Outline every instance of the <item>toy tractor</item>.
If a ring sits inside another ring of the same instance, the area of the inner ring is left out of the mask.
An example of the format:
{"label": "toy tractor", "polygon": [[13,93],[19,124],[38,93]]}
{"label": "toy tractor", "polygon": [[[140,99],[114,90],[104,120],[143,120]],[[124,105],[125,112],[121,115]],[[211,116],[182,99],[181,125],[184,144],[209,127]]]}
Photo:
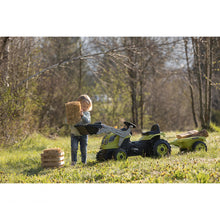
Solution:
{"label": "toy tractor", "polygon": [[82,125],[75,125],[75,126],[81,134],[97,134],[106,133],[102,140],[101,144],[100,149],[96,156],[97,161],[104,161],[109,159],[122,160],[126,160],[130,156],[135,156],[139,155],[144,157],[149,156],[154,157],[158,157],[169,156],[171,153],[171,147],[167,141],[159,138],[165,134],[160,131],[159,125],[156,124],[152,126],[151,131],[146,132],[142,133],[142,137],[137,141],[130,142],[131,134],[131,128],[135,128],[136,126],[135,124],[128,122],[124,122],[125,127],[121,129],[116,129],[112,127],[102,124],[99,122],[94,124]]}
{"label": "toy tractor", "polygon": [[173,140],[175,141],[170,142],[170,144],[179,147],[181,153],[182,152],[197,151],[202,151],[200,150],[207,151],[207,147],[206,142],[205,144],[206,138],[204,137],[208,137],[208,132],[205,130],[203,130],[199,132],[195,130],[191,130],[193,131],[188,131],[188,132],[181,135],[177,135],[177,139]]}

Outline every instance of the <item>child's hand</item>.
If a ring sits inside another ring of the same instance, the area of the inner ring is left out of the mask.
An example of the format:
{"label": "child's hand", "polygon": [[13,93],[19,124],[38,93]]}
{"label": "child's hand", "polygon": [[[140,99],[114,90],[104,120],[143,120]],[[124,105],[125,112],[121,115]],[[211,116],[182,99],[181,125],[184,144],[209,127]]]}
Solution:
{"label": "child's hand", "polygon": [[83,110],[81,110],[80,112],[81,118],[83,115]]}

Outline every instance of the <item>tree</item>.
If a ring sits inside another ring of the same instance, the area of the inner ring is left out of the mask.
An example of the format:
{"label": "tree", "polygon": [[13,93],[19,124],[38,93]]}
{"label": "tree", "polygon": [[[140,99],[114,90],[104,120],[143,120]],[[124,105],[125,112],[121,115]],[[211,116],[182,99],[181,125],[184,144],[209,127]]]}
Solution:
{"label": "tree", "polygon": [[188,41],[189,39],[185,37],[184,39],[185,51],[186,58],[187,70],[188,74],[189,86],[190,92],[191,102],[191,106],[193,118],[195,126],[196,127],[198,127],[197,117],[196,116],[195,107],[194,94],[193,85],[192,72],[190,68],[189,62],[188,51]]}
{"label": "tree", "polygon": [[[44,104],[39,118],[39,129],[46,128],[58,127],[62,126],[65,114],[65,108],[64,103],[75,99],[79,96],[79,90],[81,90],[82,83],[81,68],[79,68],[79,62],[69,63],[69,65],[58,65],[57,68],[51,69],[46,73],[39,78],[38,94],[42,99]],[[76,57],[80,55],[78,44],[79,38],[63,37],[50,37],[48,38],[42,38],[40,48],[41,46],[41,57],[40,64],[41,68],[55,64],[70,59],[71,55]]]}
{"label": "tree", "polygon": [[[99,51],[104,51],[107,49],[116,48],[111,53],[103,56],[100,56],[98,60],[94,59],[98,67],[97,70],[93,65],[94,75],[99,82],[101,78],[102,80],[100,84],[108,84],[102,90],[104,94],[107,92],[115,103],[115,101],[110,92],[106,91],[108,86],[112,86],[109,81],[114,79],[115,81],[119,79],[121,74],[123,76],[123,82],[127,87],[128,95],[127,103],[129,103],[128,107],[130,108],[131,118],[129,118],[127,113],[127,120],[130,120],[140,128],[146,127],[149,120],[146,103],[149,103],[148,94],[152,92],[148,88],[147,84],[155,84],[155,81],[151,80],[153,75],[164,77],[163,71],[164,71],[166,59],[171,48],[169,45],[174,43],[168,41],[167,39],[131,37],[127,38],[105,38],[91,39],[94,45],[93,48],[97,47]],[[155,99],[151,102],[158,102]],[[111,105],[114,105],[113,101]]]}
{"label": "tree", "polygon": [[0,75],[1,73],[0,82],[1,86],[0,93],[0,113],[1,124],[0,133],[1,143],[3,146],[12,143],[18,139],[26,135],[33,130],[35,126],[36,118],[32,114],[32,112],[37,111],[40,107],[39,103],[40,101],[38,97],[36,97],[36,82],[32,82],[30,83],[26,82],[25,87],[21,88],[16,88],[20,80],[24,77],[28,77],[28,75],[37,70],[36,66],[32,65],[33,57],[37,56],[36,43],[33,38],[15,38],[12,37],[0,39],[3,41],[4,49],[1,53],[2,54]]}
{"label": "tree", "polygon": [[209,129],[211,120],[212,102],[212,66],[213,54],[212,43],[213,39],[211,38],[202,38],[204,37],[197,38],[193,37],[192,40],[194,56],[194,69],[195,73],[197,76],[198,85],[199,97],[199,117],[201,125],[202,128],[206,128]]}

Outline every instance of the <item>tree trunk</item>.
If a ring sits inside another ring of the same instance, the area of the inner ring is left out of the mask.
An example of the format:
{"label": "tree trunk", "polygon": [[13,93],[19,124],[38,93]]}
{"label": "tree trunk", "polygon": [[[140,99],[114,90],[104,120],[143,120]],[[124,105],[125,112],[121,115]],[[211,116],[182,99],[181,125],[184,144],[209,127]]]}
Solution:
{"label": "tree trunk", "polygon": [[208,60],[207,71],[209,74],[209,78],[207,80],[207,85],[208,83],[207,88],[207,109],[206,120],[207,128],[211,127],[210,126],[211,118],[212,100],[212,88],[211,90],[212,86],[211,84],[212,78],[212,59],[213,61],[212,56],[213,56],[212,43],[212,38],[209,38],[208,41],[207,45],[208,49]]}
{"label": "tree trunk", "polygon": [[188,46],[187,47],[188,43],[188,39],[186,38],[184,38],[185,48],[185,52],[187,64],[187,68],[189,81],[190,85],[189,85],[191,100],[191,105],[193,118],[195,126],[196,127],[198,127],[198,123],[196,117],[195,109],[194,98],[193,86],[192,81],[191,71],[189,67],[188,52],[188,48],[187,50]]}
{"label": "tree trunk", "polygon": [[137,100],[136,84],[135,80],[131,79],[130,81],[131,93],[132,107],[131,105],[132,115],[132,121],[138,128],[138,115],[137,106],[137,102],[136,98]]}
{"label": "tree trunk", "polygon": [[[78,94],[81,95],[82,85],[82,59],[80,59],[79,62],[79,79],[78,90]],[[79,55],[81,58],[82,54],[82,42],[80,38],[79,45],[80,43],[79,48]]]}
{"label": "tree trunk", "polygon": [[[128,69],[129,81],[131,92],[131,99],[132,107],[131,105],[132,117],[132,121],[138,128],[139,123],[138,122],[138,111],[137,94],[137,81],[138,83],[137,76],[137,72],[135,68],[136,58],[136,53],[135,55],[133,49],[128,49],[127,52],[127,56],[128,56],[131,67],[131,68]],[[135,45],[135,41],[136,39],[131,37],[130,39],[130,43],[131,45]]]}
{"label": "tree trunk", "polygon": [[200,120],[202,128],[206,127],[205,126],[204,114],[203,105],[203,95],[202,78],[201,63],[201,59],[200,54],[201,56],[200,48],[200,44],[199,39],[193,39],[195,43],[194,53],[196,60],[195,58],[196,62],[197,70],[197,75],[199,91],[199,102],[200,116]]}
{"label": "tree trunk", "polygon": [[140,109],[141,107],[140,112],[140,117],[141,129],[143,129],[144,114],[144,108],[143,93],[143,80],[140,80]]}
{"label": "tree trunk", "polygon": [[4,51],[6,46],[9,39],[9,37],[4,37],[0,52],[0,60],[4,58]]}
{"label": "tree trunk", "polygon": [[1,65],[0,74],[0,79],[2,84],[1,86],[3,85],[7,85],[8,87],[8,81],[7,83],[8,77],[8,73],[6,72],[8,72],[7,68],[9,64],[8,63],[8,51],[6,51],[7,41],[8,43],[9,37],[4,37],[3,40],[0,50],[0,67]]}

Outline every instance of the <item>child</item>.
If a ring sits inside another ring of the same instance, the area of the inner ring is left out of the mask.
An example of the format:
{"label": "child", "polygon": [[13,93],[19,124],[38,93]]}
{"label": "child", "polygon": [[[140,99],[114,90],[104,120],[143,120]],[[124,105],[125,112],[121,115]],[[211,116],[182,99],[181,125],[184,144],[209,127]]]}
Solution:
{"label": "child", "polygon": [[[77,129],[76,129],[73,124],[71,127],[71,161],[72,161],[71,165],[73,166],[75,165],[77,161],[77,157],[78,143],[80,142],[81,159],[82,163],[86,164],[87,150],[88,139],[88,135],[80,135]],[[77,100],[78,101],[80,101],[81,105],[81,121],[77,124],[81,124],[81,125],[90,123],[91,121],[90,112],[88,112],[92,110],[92,102],[88,95],[80,95]]]}

